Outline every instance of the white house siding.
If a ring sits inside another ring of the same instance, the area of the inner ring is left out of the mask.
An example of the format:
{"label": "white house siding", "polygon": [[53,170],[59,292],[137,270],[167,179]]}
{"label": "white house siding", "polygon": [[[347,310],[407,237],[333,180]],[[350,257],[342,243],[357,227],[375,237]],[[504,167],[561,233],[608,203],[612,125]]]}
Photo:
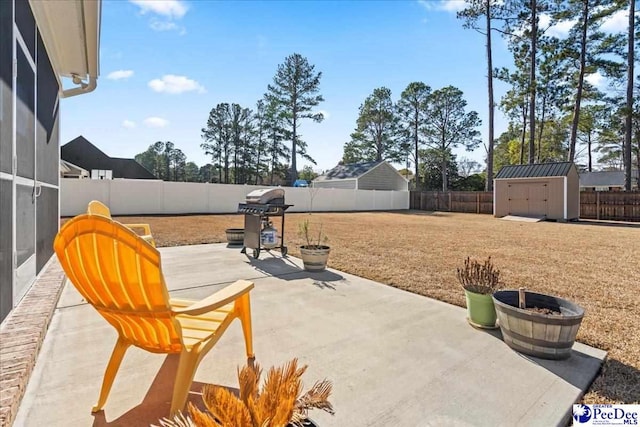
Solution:
{"label": "white house siding", "polygon": [[330,188],[351,189],[356,189],[356,179],[332,179],[330,180],[313,181],[313,187],[318,188]]}
{"label": "white house siding", "polygon": [[408,183],[393,167],[386,163],[381,163],[381,164],[373,168],[368,172],[358,178],[358,189],[365,190],[385,190],[408,191]]}

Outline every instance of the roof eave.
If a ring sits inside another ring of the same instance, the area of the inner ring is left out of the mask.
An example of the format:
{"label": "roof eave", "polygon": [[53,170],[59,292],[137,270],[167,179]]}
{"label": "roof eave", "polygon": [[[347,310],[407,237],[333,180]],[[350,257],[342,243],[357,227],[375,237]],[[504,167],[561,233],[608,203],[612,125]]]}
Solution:
{"label": "roof eave", "polygon": [[[59,0],[55,1],[37,0],[29,0],[30,4],[46,49],[59,82],[61,98],[68,97],[90,92],[96,88],[99,75],[99,55],[101,12],[101,0]],[[64,90],[61,81],[62,77],[71,78],[77,87]]]}

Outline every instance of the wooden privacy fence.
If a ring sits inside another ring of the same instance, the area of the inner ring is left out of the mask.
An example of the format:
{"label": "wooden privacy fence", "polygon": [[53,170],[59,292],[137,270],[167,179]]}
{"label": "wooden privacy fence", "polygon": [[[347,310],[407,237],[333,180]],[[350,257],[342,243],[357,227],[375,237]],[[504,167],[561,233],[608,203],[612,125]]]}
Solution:
{"label": "wooden privacy fence", "polygon": [[439,191],[410,191],[410,209],[414,209],[430,211],[442,211],[493,214],[493,192],[455,191],[443,192]]}
{"label": "wooden privacy fence", "polygon": [[640,191],[628,192],[604,192],[582,191],[580,195],[580,217],[584,219],[614,220],[623,221],[640,221]]}
{"label": "wooden privacy fence", "polygon": [[[640,191],[628,192],[605,192],[584,191],[580,192],[580,219],[591,219],[625,221],[640,221]],[[442,211],[493,214],[493,192],[452,191],[447,192],[437,191],[410,191],[410,209],[433,211]]]}

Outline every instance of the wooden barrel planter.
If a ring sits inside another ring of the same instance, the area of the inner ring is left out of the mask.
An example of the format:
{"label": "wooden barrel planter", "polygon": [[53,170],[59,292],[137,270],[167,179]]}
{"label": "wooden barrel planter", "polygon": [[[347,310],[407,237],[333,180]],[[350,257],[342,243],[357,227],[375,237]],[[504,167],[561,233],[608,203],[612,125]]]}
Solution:
{"label": "wooden barrel planter", "polygon": [[[526,308],[522,309],[518,307],[519,299],[518,290],[505,290],[494,292],[493,297],[499,325],[503,336],[504,342],[516,351],[533,356],[548,359],[565,359],[570,357],[573,344],[584,315],[584,309],[569,301],[556,297],[527,291],[525,294],[526,298]],[[551,310],[560,314],[548,314],[527,310],[527,308],[534,308]]]}
{"label": "wooden barrel planter", "polygon": [[319,246],[313,245],[311,246],[300,246],[300,250],[301,256],[305,270],[314,272],[325,270],[328,260],[330,252],[330,247],[321,245]]}
{"label": "wooden barrel planter", "polygon": [[225,230],[228,243],[229,246],[239,246],[244,244],[244,228],[230,228]]}

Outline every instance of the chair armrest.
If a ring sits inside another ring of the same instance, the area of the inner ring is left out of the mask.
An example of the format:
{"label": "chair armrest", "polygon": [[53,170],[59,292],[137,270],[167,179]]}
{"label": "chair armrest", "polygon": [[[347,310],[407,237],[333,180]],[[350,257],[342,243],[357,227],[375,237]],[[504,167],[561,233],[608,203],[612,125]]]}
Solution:
{"label": "chair armrest", "polygon": [[206,313],[228,304],[234,301],[254,288],[254,283],[246,280],[238,280],[232,284],[199,301],[186,307],[176,308],[172,308],[172,312],[176,314],[197,315]]}
{"label": "chair armrest", "polygon": [[129,228],[141,228],[144,230],[143,233],[145,235],[151,235],[151,232],[149,224],[122,224]]}

